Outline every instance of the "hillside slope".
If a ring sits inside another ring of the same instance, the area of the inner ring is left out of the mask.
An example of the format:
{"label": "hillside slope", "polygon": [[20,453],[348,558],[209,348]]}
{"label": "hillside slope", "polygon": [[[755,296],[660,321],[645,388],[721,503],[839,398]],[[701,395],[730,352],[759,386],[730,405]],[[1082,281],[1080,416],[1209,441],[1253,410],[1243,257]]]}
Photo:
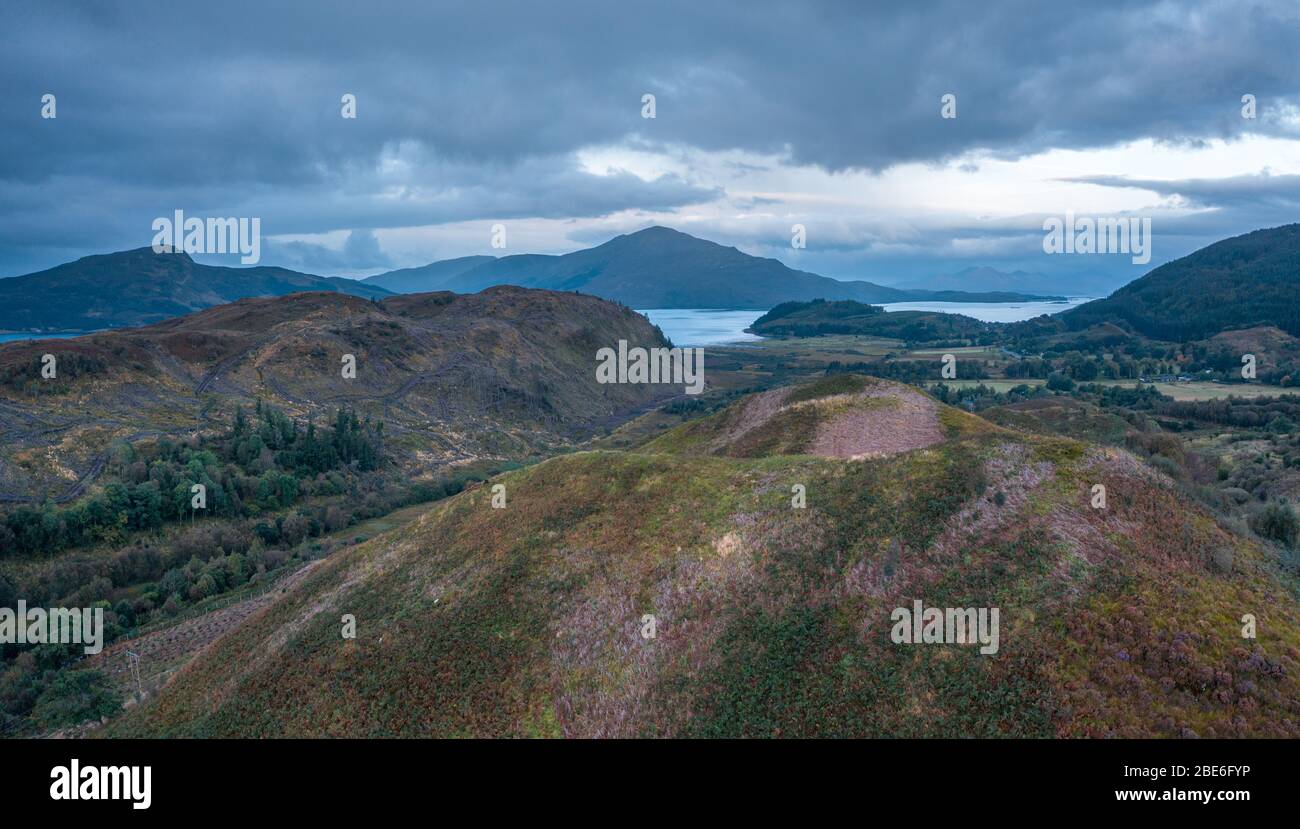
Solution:
{"label": "hillside slope", "polygon": [[[579,452],[501,476],[508,504],[494,510],[487,486],[444,501],[408,526],[331,557],[272,605],[211,646],[154,697],[108,726],[112,736],[1148,736],[1300,736],[1300,621],[1293,592],[1266,551],[1219,528],[1164,479],[1126,453],[1001,429],[894,383],[838,375],[808,386],[763,393],[659,438],[637,452]],[[970,644],[897,645],[891,638],[891,611],[920,599],[929,607],[998,607],[1001,621],[998,653],[983,656]],[[1109,487],[1108,509],[1092,509],[1088,492],[1097,481]],[[1259,640],[1241,639],[1240,616],[1259,616]],[[356,617],[357,638],[341,637],[343,614]],[[806,508],[791,506],[795,485],[805,487]]]}
{"label": "hillside slope", "polygon": [[[90,475],[113,441],[186,434],[229,424],[237,405],[250,407],[260,398],[295,418],[330,418],[339,406],[385,422],[388,448],[415,472],[469,459],[516,457],[563,445],[593,426],[682,391],[669,385],[597,384],[595,352],[624,338],[634,345],[666,346],[663,335],[640,314],[594,297],[503,287],[468,296],[445,293],[394,296],[379,302],[339,294],[301,293],[271,299],[246,299],[147,327],[59,340],[13,342],[0,347],[0,499],[62,497]],[[42,379],[40,358],[48,352],[57,359],[57,377]],[[355,378],[343,377],[343,355],[356,357]]]}
{"label": "hillside slope", "polygon": [[1300,223],[1252,232],[1212,244],[1187,256],[1161,266],[1113,293],[1110,297],[1081,305],[1060,316],[1071,330],[1080,330],[1101,322],[1123,322],[1137,332],[1156,339],[1179,341],[1206,339],[1228,329],[1273,325],[1292,335],[1300,337]]}
{"label": "hillside slope", "polygon": [[361,281],[368,285],[373,285],[395,293],[419,293],[443,290],[448,281],[473,268],[496,260],[491,256],[467,256],[458,258],[438,261],[425,266],[395,270],[369,277]]}
{"label": "hillside slope", "polygon": [[0,330],[27,331],[34,330],[85,331],[150,324],[242,298],[276,296],[305,291],[330,291],[371,298],[390,295],[384,288],[343,278],[315,276],[275,267],[222,267],[197,264],[186,253],[155,253],[149,247],[110,254],[89,256],[44,271],[0,280]]}

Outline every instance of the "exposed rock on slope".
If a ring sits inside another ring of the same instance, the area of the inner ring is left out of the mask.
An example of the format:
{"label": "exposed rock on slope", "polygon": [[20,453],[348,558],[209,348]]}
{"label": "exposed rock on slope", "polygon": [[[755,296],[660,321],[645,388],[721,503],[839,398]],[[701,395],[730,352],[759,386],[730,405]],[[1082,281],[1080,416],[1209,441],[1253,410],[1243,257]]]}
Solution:
{"label": "exposed rock on slope", "polygon": [[853,375],[841,375],[796,388],[782,388],[756,394],[712,416],[693,422],[646,445],[646,450],[749,457],[777,454],[808,454],[831,458],[857,459],[890,455],[939,443],[944,436],[939,419],[940,407],[932,398],[905,384]]}

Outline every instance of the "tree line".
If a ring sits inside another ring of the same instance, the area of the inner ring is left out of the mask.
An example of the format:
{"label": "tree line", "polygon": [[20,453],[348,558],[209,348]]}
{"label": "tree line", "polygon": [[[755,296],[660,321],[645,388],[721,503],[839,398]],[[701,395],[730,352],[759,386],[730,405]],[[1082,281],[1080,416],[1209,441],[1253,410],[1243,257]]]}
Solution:
{"label": "tree line", "polygon": [[152,444],[136,445],[120,443],[111,448],[104,474],[109,480],[100,490],[70,506],[60,507],[48,500],[40,506],[22,506],[9,510],[0,522],[0,556],[50,554],[67,548],[99,543],[121,543],[133,532],[154,530],[169,522],[193,520],[199,512],[194,506],[195,484],[204,487],[202,514],[229,517],[246,517],[284,509],[299,500],[299,480],[334,470],[374,471],[383,458],[383,424],[339,408],[331,425],[318,429],[313,421],[302,424],[258,400],[252,420],[239,407],[229,430],[215,437],[198,436],[185,442],[164,438]]}

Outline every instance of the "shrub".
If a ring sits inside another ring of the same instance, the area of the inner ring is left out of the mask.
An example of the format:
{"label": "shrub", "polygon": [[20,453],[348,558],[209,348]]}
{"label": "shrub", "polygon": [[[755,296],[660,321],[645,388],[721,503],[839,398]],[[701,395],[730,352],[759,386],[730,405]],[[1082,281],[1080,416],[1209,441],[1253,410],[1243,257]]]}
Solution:
{"label": "shrub", "polygon": [[1075,386],[1074,380],[1059,372],[1053,372],[1047,379],[1046,385],[1049,390],[1054,391],[1071,391]]}
{"label": "shrub", "polygon": [[1273,501],[1254,515],[1251,528],[1262,537],[1292,547],[1296,546],[1297,538],[1300,538],[1300,521],[1291,505],[1283,502]]}
{"label": "shrub", "polygon": [[1153,455],[1149,460],[1152,466],[1175,480],[1180,480],[1183,475],[1183,471],[1177,462],[1163,455]]}
{"label": "shrub", "polygon": [[189,598],[193,601],[197,601],[215,594],[218,592],[218,587],[212,575],[208,573],[203,573],[188,592]]}
{"label": "shrub", "polygon": [[43,728],[57,728],[109,716],[120,709],[121,703],[102,672],[90,670],[64,672],[55,677],[38,698],[32,712],[33,720]]}
{"label": "shrub", "polygon": [[168,616],[173,616],[181,610],[183,606],[183,601],[178,593],[172,593],[165,602],[162,608],[162,612]]}

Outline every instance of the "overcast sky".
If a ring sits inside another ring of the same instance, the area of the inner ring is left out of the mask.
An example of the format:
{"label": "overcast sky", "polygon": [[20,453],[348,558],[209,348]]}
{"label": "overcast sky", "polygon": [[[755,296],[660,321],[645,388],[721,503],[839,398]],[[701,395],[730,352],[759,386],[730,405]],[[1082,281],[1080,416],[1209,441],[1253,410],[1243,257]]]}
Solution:
{"label": "overcast sky", "polygon": [[[1105,273],[1129,278],[1225,236],[1296,221],[1300,212],[1300,5],[1293,2],[946,2],[866,3],[644,2],[399,3],[316,0],[295,11],[267,1],[66,2],[5,0],[0,35],[0,277],[25,273],[85,255],[149,245],[153,218],[173,215],[261,217],[263,262],[324,274],[360,275],[474,253],[566,252],[657,223],[826,275],[887,282],[980,265],[1054,273]],[[1124,256],[1048,256],[1042,251],[1043,219],[1065,213],[1152,218],[1153,261],[1137,267]],[[508,249],[492,250],[489,227],[506,225]],[[807,248],[790,248],[793,223],[807,227]],[[955,94],[957,118],[941,118],[941,96]],[[340,116],[345,92],[357,95],[356,119]],[[57,118],[40,117],[45,93],[56,95]],[[1256,96],[1257,118],[1241,117],[1245,94]],[[656,118],[641,117],[646,93],[656,96]]]}

